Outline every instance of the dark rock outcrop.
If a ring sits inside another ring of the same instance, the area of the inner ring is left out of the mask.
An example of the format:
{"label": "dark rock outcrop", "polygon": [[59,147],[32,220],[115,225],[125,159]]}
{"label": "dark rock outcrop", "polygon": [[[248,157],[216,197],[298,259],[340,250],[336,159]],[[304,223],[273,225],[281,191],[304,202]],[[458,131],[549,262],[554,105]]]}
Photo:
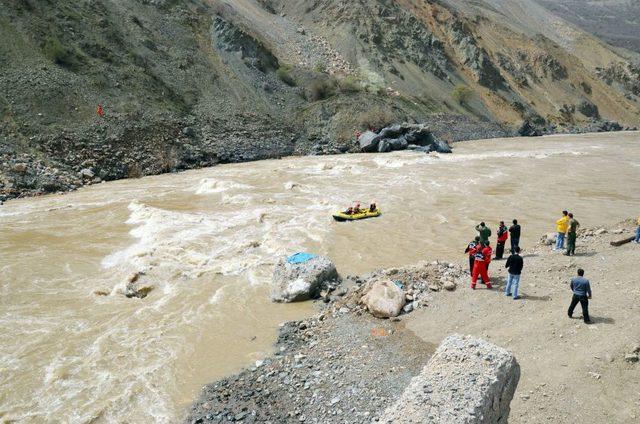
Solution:
{"label": "dark rock outcrop", "polygon": [[379,133],[368,131],[359,136],[358,142],[363,152],[387,152],[399,150],[412,149],[420,148],[419,150],[427,152],[435,151],[441,153],[451,153],[451,148],[447,143],[435,137],[427,125],[404,123],[383,128]]}
{"label": "dark rock outcrop", "polygon": [[588,117],[599,118],[599,111],[598,106],[589,101],[585,99],[577,106],[577,110],[584,115]]}

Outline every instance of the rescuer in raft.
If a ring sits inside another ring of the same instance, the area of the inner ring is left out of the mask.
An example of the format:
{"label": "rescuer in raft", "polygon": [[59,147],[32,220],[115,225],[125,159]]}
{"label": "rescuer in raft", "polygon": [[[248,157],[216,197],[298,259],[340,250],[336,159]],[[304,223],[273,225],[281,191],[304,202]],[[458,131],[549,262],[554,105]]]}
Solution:
{"label": "rescuer in raft", "polygon": [[486,285],[488,289],[492,288],[489,278],[487,270],[487,265],[491,259],[490,254],[487,258],[484,253],[491,252],[491,249],[485,249],[489,246],[484,246],[480,244],[473,249],[474,255],[474,264],[472,273],[472,277],[471,288],[475,290],[477,281],[479,276],[482,278],[482,283]]}

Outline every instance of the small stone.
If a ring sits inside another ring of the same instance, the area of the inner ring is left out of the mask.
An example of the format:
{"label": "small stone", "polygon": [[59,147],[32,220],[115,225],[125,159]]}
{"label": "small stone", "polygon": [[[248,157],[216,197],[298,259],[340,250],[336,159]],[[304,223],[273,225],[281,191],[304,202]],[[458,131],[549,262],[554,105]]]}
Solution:
{"label": "small stone", "polygon": [[92,170],[88,168],[83,168],[78,174],[79,177],[83,179],[93,179],[95,175],[93,171]]}
{"label": "small stone", "polygon": [[17,173],[25,173],[27,169],[27,165],[24,163],[17,163],[13,165],[13,171]]}

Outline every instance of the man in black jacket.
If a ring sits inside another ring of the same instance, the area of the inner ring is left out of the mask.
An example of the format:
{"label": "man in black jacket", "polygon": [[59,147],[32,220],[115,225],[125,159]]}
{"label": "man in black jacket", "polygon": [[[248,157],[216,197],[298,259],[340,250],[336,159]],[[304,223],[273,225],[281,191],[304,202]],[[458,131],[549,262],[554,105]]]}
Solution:
{"label": "man in black jacket", "polygon": [[519,247],[519,243],[521,232],[521,227],[518,223],[517,219],[513,219],[513,224],[509,229],[510,236],[511,240],[511,254],[515,254],[515,247]]}
{"label": "man in black jacket", "polygon": [[520,279],[523,267],[523,259],[520,255],[520,247],[516,246],[514,249],[514,253],[507,259],[505,266],[508,270],[508,275],[507,284],[505,288],[505,295],[509,296],[513,295],[513,299],[516,300],[520,298],[518,294]]}

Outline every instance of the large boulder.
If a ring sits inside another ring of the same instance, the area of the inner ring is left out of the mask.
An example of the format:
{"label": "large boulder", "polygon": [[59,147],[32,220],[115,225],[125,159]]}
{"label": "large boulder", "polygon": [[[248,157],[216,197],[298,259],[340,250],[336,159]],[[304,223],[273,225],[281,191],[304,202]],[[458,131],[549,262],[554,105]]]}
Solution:
{"label": "large boulder", "polygon": [[377,134],[371,131],[366,131],[359,136],[358,140],[360,148],[364,152],[377,152],[379,142],[382,138]]}
{"label": "large boulder", "polygon": [[455,334],[445,339],[420,374],[412,379],[410,383],[396,403],[386,410],[379,421],[383,423],[415,423],[484,424],[507,423],[510,410],[510,405],[520,377],[520,369],[515,357],[504,349],[477,338]]}
{"label": "large boulder", "polygon": [[386,318],[395,317],[399,315],[406,302],[404,291],[397,286],[394,282],[387,280],[383,281],[377,281],[373,283],[368,291],[360,300],[367,308],[372,315],[378,318]]}
{"label": "large boulder", "polygon": [[399,150],[404,150],[412,146],[412,150],[422,150],[427,152],[436,151],[440,153],[451,153],[451,148],[447,143],[435,137],[428,126],[421,124],[414,124],[404,123],[402,124],[389,126],[384,128],[377,134],[371,131],[368,131],[360,135],[358,141],[363,152],[378,152],[382,153]]}
{"label": "large boulder", "polygon": [[549,233],[541,237],[541,244],[546,245],[553,245],[556,243],[557,239],[557,233]]}
{"label": "large boulder", "polygon": [[543,135],[543,132],[538,128],[529,120],[525,120],[520,127],[517,132],[518,135],[524,137],[538,137]]}
{"label": "large boulder", "polygon": [[329,258],[322,256],[315,256],[310,259],[303,262],[294,263],[290,262],[287,258],[283,258],[276,264],[273,275],[271,299],[276,302],[295,302],[307,300],[318,297],[321,290],[326,284],[339,278],[336,267]]}

